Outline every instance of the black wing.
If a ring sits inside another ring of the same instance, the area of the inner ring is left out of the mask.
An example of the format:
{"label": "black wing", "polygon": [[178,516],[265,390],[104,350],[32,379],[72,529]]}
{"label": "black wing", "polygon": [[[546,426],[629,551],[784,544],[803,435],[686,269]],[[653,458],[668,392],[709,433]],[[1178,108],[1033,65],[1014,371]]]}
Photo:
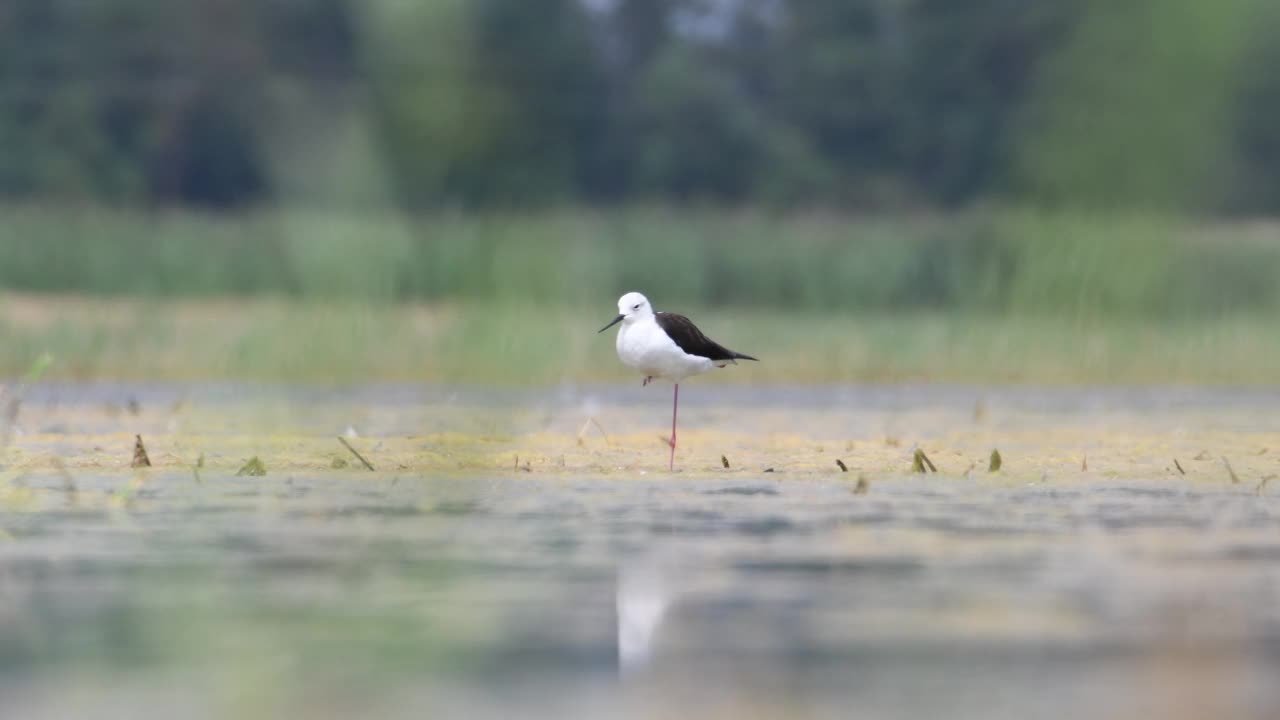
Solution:
{"label": "black wing", "polygon": [[688,354],[707,358],[714,361],[720,361],[740,359],[757,360],[753,357],[732,351],[711,340],[703,333],[685,316],[667,312],[657,312],[654,317],[661,328],[675,343],[683,351]]}

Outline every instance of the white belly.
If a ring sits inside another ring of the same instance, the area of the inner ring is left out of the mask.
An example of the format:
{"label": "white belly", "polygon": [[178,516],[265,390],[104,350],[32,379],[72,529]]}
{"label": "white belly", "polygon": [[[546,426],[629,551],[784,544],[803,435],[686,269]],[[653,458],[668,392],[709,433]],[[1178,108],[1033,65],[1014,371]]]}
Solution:
{"label": "white belly", "polygon": [[715,363],[707,358],[687,355],[664,333],[652,318],[628,325],[624,323],[617,336],[616,345],[619,358],[626,365],[639,371],[646,376],[668,379],[677,382],[687,377],[706,372],[715,367]]}

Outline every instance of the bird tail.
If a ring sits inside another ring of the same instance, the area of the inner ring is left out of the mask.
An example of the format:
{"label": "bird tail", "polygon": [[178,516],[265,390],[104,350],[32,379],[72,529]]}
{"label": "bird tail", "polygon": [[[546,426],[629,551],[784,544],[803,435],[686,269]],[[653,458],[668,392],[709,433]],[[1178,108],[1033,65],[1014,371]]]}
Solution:
{"label": "bird tail", "polygon": [[736,352],[731,352],[731,359],[739,359],[755,361],[759,362],[758,358],[753,357],[748,355]]}

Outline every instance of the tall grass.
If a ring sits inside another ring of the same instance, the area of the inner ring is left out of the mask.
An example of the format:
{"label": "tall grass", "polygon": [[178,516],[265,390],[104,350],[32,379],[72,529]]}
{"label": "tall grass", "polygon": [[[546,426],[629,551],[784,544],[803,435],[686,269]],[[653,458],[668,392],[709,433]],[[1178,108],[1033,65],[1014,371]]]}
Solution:
{"label": "tall grass", "polygon": [[1189,224],[1164,216],[996,211],[908,217],[862,217],[823,212],[776,214],[763,211],[683,210],[647,208],[608,210],[569,209],[481,215],[442,213],[423,216],[307,210],[275,210],[236,215],[28,206],[0,207],[0,289],[155,297],[273,295],[312,299],[475,301],[538,305],[602,305],[625,290],[642,289],[662,307],[743,305],[800,310],[956,310],[1090,318],[1115,314],[1169,320],[1228,312],[1270,313],[1280,308],[1280,224]]}
{"label": "tall grass", "polygon": [[[166,380],[244,379],[325,384],[388,381],[528,385],[639,380],[617,363],[612,335],[595,333],[614,312],[608,301],[575,307],[505,303],[409,304],[263,299],[209,300],[135,300],[0,294],[0,378],[19,378],[44,351],[56,358],[48,374],[56,378]],[[698,379],[699,383],[812,383],[901,381],[1280,384],[1280,324],[1271,316],[1244,315],[1153,323],[1141,318],[1101,317],[1090,319],[932,311],[854,313],[697,307],[686,308],[713,337],[762,360]]]}

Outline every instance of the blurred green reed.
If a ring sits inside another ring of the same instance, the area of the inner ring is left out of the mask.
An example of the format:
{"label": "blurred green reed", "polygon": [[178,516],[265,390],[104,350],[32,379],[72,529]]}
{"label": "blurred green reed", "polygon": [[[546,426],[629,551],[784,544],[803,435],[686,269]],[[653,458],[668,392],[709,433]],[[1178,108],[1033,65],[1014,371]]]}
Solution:
{"label": "blurred green reed", "polygon": [[[592,382],[639,382],[615,360],[613,335],[595,333],[614,313],[612,294],[578,306],[481,301],[435,305],[265,299],[232,300],[52,298],[0,294],[0,377],[20,375],[45,350],[59,358],[48,374],[56,378],[162,380],[254,380],[329,384],[392,381],[502,385],[539,385]],[[698,378],[699,383],[961,382],[1274,384],[1280,382],[1280,325],[1273,314],[1241,313],[1154,322],[1132,314],[1048,315],[937,310],[868,311],[714,307],[664,302],[661,306],[690,313],[710,335],[763,360]]]}
{"label": "blurred green reed", "polygon": [[1056,212],[990,209],[947,215],[857,216],[834,213],[642,208],[607,210],[568,209],[484,214],[441,213],[419,216],[388,212],[363,214],[322,210],[271,210],[231,215],[21,205],[0,208],[0,286],[1,290],[168,298],[261,295],[313,300],[491,302],[516,305],[609,308],[617,294],[634,289],[645,291],[660,307],[727,306],[797,310],[973,312],[1090,319],[1120,315],[1164,321],[1213,317],[1222,312],[1265,314],[1280,310],[1280,223],[1198,223],[1155,213]]}

